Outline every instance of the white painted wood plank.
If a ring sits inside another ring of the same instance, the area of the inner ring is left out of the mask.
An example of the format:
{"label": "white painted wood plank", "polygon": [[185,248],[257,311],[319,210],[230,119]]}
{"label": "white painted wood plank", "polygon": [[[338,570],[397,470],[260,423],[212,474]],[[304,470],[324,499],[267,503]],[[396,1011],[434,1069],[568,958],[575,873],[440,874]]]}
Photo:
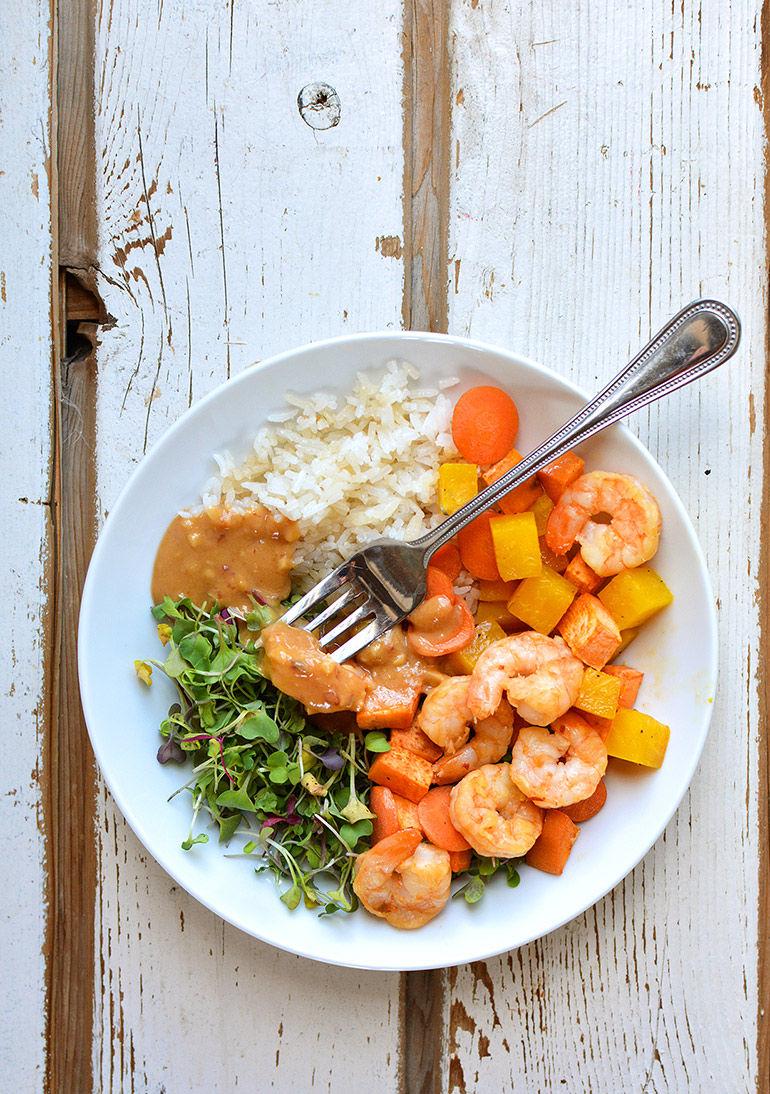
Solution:
{"label": "white painted wood plank", "polygon": [[4,1084],[15,1090],[43,1091],[45,1074],[45,900],[44,837],[41,814],[41,752],[46,716],[46,608],[51,524],[52,366],[51,293],[52,279],[51,202],[48,173],[51,160],[50,89],[51,66],[50,13],[46,0],[0,13],[0,309],[0,404],[4,409],[4,426],[0,452],[1,509],[4,515],[0,597],[7,615],[0,671],[3,706],[3,754],[0,818],[3,834],[0,869],[5,880],[0,935],[0,961],[7,987],[0,997],[0,1055]]}
{"label": "white painted wood plank", "polygon": [[[147,447],[191,404],[227,376],[276,351],[345,331],[399,326],[404,274],[400,253],[402,226],[401,4],[390,0],[363,15],[355,2],[229,4],[171,0],[152,13],[142,0],[119,0],[99,15],[96,52],[99,251],[98,286],[116,325],[104,331],[99,351],[98,452],[99,503],[106,510]],[[275,951],[228,927],[178,889],[144,852],[104,792],[99,804],[101,974],[97,969],[96,1076],[104,1091],[176,1089],[314,1089],[347,1092],[366,1046],[366,1078],[376,1090],[396,1088],[399,980],[397,975],[368,976],[322,966]],[[296,96],[305,85],[321,80],[336,88],[342,106],[339,126],[313,130],[299,116]]]}
{"label": "white painted wood plank", "polygon": [[740,357],[724,371],[630,422],[669,474],[698,527],[720,607],[721,673],[712,732],[690,792],[663,837],[629,879],[588,914],[542,941],[482,966],[452,972],[448,1002],[452,1026],[447,1089],[560,1089],[710,1091],[753,1091],[757,1072],[757,753],[758,583],[762,450],[766,279],[762,218],[763,138],[755,88],[759,83],[758,3],[671,5],[645,3],[486,3],[462,0],[454,5],[453,179],[450,230],[450,330],[506,345],[543,362],[590,389],[611,376],[668,316],[697,295],[721,295],[742,313],[745,330]]}

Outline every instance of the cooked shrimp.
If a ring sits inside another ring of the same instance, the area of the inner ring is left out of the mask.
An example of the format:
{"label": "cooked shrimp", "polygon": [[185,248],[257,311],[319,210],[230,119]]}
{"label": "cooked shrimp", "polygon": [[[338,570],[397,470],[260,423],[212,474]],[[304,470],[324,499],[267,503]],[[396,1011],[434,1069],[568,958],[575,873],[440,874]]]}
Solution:
{"label": "cooked shrimp", "polygon": [[[581,554],[585,562],[600,576],[609,576],[640,565],[652,558],[657,549],[661,526],[661,515],[656,499],[635,476],[601,471],[593,471],[583,475],[565,490],[548,518],[545,535],[546,545],[556,553],[564,553],[576,542],[580,543]],[[610,523],[600,523],[590,518],[602,513],[610,515]]]}
{"label": "cooked shrimp", "polygon": [[453,824],[478,854],[488,857],[507,858],[524,855],[532,846],[542,830],[543,814],[541,809],[527,798],[511,778],[510,764],[487,764],[465,776],[451,791],[449,811]]}
{"label": "cooked shrimp", "polygon": [[453,753],[446,755],[433,765],[433,781],[440,785],[455,783],[468,773],[488,764],[494,764],[504,756],[512,741],[514,725],[512,708],[507,701],[502,700],[494,714],[473,723],[473,734],[466,744]]}
{"label": "cooked shrimp", "polygon": [[527,722],[537,725],[547,725],[572,706],[582,683],[584,667],[560,637],[552,638],[533,632],[523,632],[493,642],[479,656],[471,676],[468,692],[468,704],[476,719],[487,717],[496,710],[505,691],[509,701]]}
{"label": "cooked shrimp", "polygon": [[456,676],[447,678],[427,694],[417,719],[417,724],[430,739],[451,755],[469,739],[473,715],[467,704],[467,693],[470,676]]}
{"label": "cooked shrimp", "polygon": [[422,833],[417,829],[405,829],[392,834],[379,841],[375,846],[359,855],[356,861],[353,888],[364,907],[374,915],[384,918],[393,926],[406,929],[420,928],[437,915],[447,903],[450,894],[451,874],[449,853],[422,841]]}
{"label": "cooked shrimp", "polygon": [[310,632],[278,622],[264,628],[261,633],[265,657],[265,669],[271,680],[279,690],[301,702],[310,713],[324,713],[359,709],[366,693],[367,677],[360,668],[347,664],[339,664],[321,649],[316,638]]}
{"label": "cooked shrimp", "polygon": [[579,716],[571,714],[555,721],[552,729],[537,727],[522,727],[512,752],[510,768],[513,780],[526,796],[543,808],[557,808],[582,801],[591,796],[606,771],[608,758],[607,751],[599,733]]}

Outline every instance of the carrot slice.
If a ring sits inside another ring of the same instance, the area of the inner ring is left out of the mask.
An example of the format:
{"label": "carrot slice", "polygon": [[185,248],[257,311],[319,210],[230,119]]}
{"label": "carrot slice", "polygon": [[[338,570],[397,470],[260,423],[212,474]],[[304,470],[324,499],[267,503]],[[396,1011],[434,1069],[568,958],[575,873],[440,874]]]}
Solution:
{"label": "carrot slice", "polygon": [[488,510],[477,517],[458,533],[458,544],[463,565],[474,577],[491,581],[501,580],[496,561],[490,525],[491,518],[497,514],[492,510]]}
{"label": "carrot slice", "polygon": [[460,851],[470,849],[470,844],[454,826],[450,818],[449,807],[452,787],[448,786],[432,787],[417,805],[420,824],[428,841],[440,848],[449,851]]}
{"label": "carrot slice", "polygon": [[422,632],[410,626],[408,634],[408,643],[414,651],[422,656],[435,657],[443,656],[463,650],[473,639],[475,632],[475,620],[465,601],[461,597],[456,597],[453,606],[456,618],[456,627],[449,635],[445,634],[439,637],[428,631]]}
{"label": "carrot slice", "polygon": [[497,387],[482,385],[469,390],[460,397],[454,409],[452,421],[452,435],[454,443],[463,458],[472,463],[483,465],[493,463],[500,459],[512,448],[518,432],[519,416],[515,403],[507,393]]}
{"label": "carrot slice", "polygon": [[375,785],[370,789],[369,808],[374,815],[372,822],[372,845],[399,830],[398,815],[393,792],[387,787]]}
{"label": "carrot slice", "polygon": [[431,557],[429,568],[432,566],[444,571],[452,582],[459,577],[462,567],[461,559],[459,549],[455,543],[451,542],[439,548]]}
{"label": "carrot slice", "polygon": [[426,599],[438,596],[444,596],[453,602],[456,598],[452,581],[446,571],[435,565],[431,562],[426,569],[426,581],[427,585],[426,594]]}
{"label": "carrot slice", "polygon": [[588,820],[599,812],[606,802],[607,794],[606,786],[603,780],[600,780],[593,794],[582,801],[561,808],[561,812],[565,813],[576,825]]}
{"label": "carrot slice", "polygon": [[460,851],[449,851],[450,868],[453,873],[461,873],[469,869],[471,862],[472,853],[471,849]]}
{"label": "carrot slice", "polygon": [[562,873],[576,838],[580,830],[563,810],[548,809],[544,811],[543,827],[541,833],[525,857],[527,864],[547,873],[558,875]]}

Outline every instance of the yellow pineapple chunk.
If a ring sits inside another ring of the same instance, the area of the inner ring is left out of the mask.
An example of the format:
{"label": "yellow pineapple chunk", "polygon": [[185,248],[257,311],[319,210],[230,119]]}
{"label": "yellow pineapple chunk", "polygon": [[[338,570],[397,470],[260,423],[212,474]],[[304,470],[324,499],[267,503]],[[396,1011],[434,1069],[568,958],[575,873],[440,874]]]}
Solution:
{"label": "yellow pineapple chunk", "polygon": [[482,622],[476,626],[474,636],[470,643],[461,650],[451,654],[444,658],[443,662],[445,670],[452,675],[467,675],[471,674],[480,655],[487,646],[500,639],[507,637],[506,633],[497,622]]}
{"label": "yellow pineapple chunk", "polygon": [[495,557],[500,576],[504,580],[512,580],[533,577],[541,573],[542,564],[535,516],[531,511],[521,513],[492,516],[489,522]]}
{"label": "yellow pineapple chunk", "polygon": [[613,719],[617,713],[622,685],[622,679],[596,669],[588,667],[585,671],[578,695],[573,705],[580,710],[590,713],[603,718]]}
{"label": "yellow pineapple chunk", "polygon": [[576,587],[559,573],[544,565],[539,576],[527,578],[519,584],[508,602],[508,607],[512,614],[533,629],[543,634],[550,634],[569,607],[577,593]]}
{"label": "yellow pineapple chunk", "polygon": [[612,722],[605,740],[608,755],[652,768],[659,768],[663,762],[670,734],[670,728],[638,710],[620,708]]}
{"label": "yellow pineapple chunk", "polygon": [[621,572],[614,577],[597,594],[615,619],[621,631],[642,625],[673,601],[673,595],[658,574],[650,567],[645,565]]}

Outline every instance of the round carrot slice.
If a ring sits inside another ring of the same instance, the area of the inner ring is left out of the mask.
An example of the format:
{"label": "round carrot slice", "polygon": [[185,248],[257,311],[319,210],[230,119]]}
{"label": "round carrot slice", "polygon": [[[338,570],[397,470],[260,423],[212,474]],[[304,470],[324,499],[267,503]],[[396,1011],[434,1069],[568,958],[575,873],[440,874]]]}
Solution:
{"label": "round carrot slice", "polygon": [[470,845],[452,823],[449,812],[449,804],[452,786],[439,786],[430,789],[418,803],[418,816],[427,840],[437,847],[451,852],[467,850]]}
{"label": "round carrot slice", "polygon": [[452,426],[452,435],[455,446],[463,457],[471,463],[483,465],[494,463],[504,457],[514,445],[519,428],[519,415],[515,403],[507,393],[496,387],[483,385],[472,388],[460,397],[453,411]]}

